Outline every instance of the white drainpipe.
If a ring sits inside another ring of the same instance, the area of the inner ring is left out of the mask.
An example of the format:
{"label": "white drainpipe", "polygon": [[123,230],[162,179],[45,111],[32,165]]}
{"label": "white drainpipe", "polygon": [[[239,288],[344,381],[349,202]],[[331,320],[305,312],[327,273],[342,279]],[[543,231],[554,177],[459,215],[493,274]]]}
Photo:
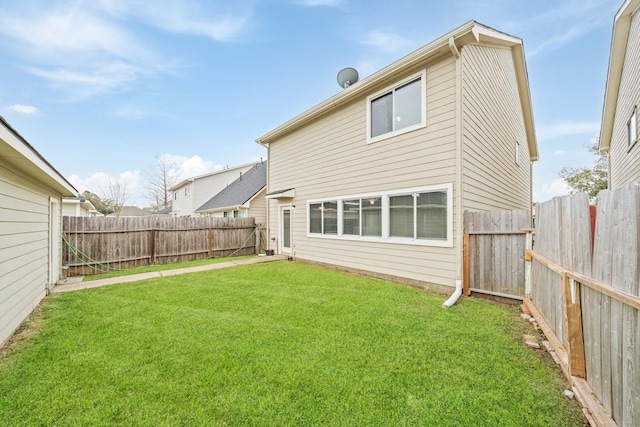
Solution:
{"label": "white drainpipe", "polygon": [[462,293],[462,281],[460,280],[456,280],[456,287],[454,292],[442,305],[443,309],[446,309],[454,305]]}

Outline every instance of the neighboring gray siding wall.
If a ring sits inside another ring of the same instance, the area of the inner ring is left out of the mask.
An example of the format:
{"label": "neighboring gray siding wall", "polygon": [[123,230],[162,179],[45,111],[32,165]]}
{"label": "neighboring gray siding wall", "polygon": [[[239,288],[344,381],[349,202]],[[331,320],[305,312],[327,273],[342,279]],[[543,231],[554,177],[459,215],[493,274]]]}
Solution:
{"label": "neighboring gray siding wall", "polygon": [[[629,182],[640,182],[640,143],[636,142],[630,149],[627,142],[627,124],[636,106],[636,116],[640,117],[640,70],[640,12],[633,14],[628,41],[615,115],[613,131],[609,152],[610,160],[610,189],[616,189]],[[640,126],[636,127],[640,130]]]}
{"label": "neighboring gray siding wall", "polygon": [[266,193],[266,189],[264,189],[250,202],[250,206],[248,214],[249,217],[255,217],[255,224],[266,224],[266,201],[265,197]]}
{"label": "neighboring gray siding wall", "polygon": [[[476,45],[467,45],[461,49],[463,78],[462,84],[463,196],[463,209],[476,210],[531,209],[530,190],[531,165],[522,111],[511,50],[505,48]],[[520,147],[519,164],[515,162],[515,145],[517,141]]]}
{"label": "neighboring gray siding wall", "polygon": [[49,245],[49,196],[43,193],[40,188],[11,171],[8,166],[0,163],[0,337],[0,345],[5,342],[46,294],[46,286],[48,279]]}
{"label": "neighboring gray siding wall", "polygon": [[[269,192],[295,187],[295,198],[290,201],[269,200],[269,237],[278,238],[279,205],[292,204],[296,206],[292,213],[292,230],[293,255],[298,258],[454,287],[458,274],[458,258],[463,250],[458,247],[440,247],[312,237],[307,237],[307,200],[395,190],[432,185],[454,183],[452,198],[456,201],[456,67],[454,58],[450,58],[428,67],[426,73],[427,107],[427,124],[425,128],[367,145],[366,140],[366,97],[362,97],[271,144],[269,150]],[[398,77],[391,85],[421,70],[413,69]],[[269,241],[270,248],[277,248],[277,242]],[[454,205],[454,227],[457,222]]]}

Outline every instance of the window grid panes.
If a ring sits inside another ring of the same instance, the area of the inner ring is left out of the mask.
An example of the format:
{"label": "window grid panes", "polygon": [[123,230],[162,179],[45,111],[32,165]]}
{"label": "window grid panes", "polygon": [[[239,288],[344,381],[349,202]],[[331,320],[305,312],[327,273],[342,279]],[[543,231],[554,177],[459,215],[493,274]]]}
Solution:
{"label": "window grid panes", "polygon": [[349,238],[378,238],[384,241],[388,238],[390,242],[402,243],[411,241],[415,244],[425,244],[448,245],[452,244],[450,235],[452,218],[450,194],[452,188],[450,184],[445,186],[401,193],[393,193],[373,196],[351,197],[335,200],[312,202],[308,205],[309,234],[313,234]]}
{"label": "window grid panes", "polygon": [[372,197],[370,198],[362,199],[362,236],[375,236],[380,237],[382,234],[382,205],[380,197]]}
{"label": "window grid panes", "polygon": [[385,93],[370,101],[370,137],[374,138],[389,133],[413,126],[421,123],[423,114],[422,95],[422,76],[403,85],[393,89]]}
{"label": "window grid panes", "polygon": [[348,235],[360,235],[360,199],[354,200],[345,200],[343,203],[343,234]]}

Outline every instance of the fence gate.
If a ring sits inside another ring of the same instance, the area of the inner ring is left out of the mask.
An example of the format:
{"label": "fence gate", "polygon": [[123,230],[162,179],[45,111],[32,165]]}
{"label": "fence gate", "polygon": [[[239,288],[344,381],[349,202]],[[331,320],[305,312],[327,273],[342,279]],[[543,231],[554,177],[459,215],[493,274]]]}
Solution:
{"label": "fence gate", "polygon": [[466,210],[463,217],[464,227],[464,287],[466,296],[474,292],[522,300],[525,295],[525,255],[527,234],[526,230],[531,226],[531,216],[529,211],[525,210],[501,211],[480,211],[476,212]]}

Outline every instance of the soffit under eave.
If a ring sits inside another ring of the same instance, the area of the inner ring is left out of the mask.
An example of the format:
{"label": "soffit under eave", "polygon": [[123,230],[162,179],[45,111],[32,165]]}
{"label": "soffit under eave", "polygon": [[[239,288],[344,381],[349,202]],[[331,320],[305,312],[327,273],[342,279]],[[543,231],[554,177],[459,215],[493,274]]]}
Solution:
{"label": "soffit under eave", "polygon": [[75,197],[79,194],[76,188],[71,184],[51,166],[45,161],[39,162],[37,157],[30,158],[25,156],[1,138],[0,139],[0,163],[5,163],[7,168],[18,175],[34,184],[47,189],[50,193],[64,197]]}

